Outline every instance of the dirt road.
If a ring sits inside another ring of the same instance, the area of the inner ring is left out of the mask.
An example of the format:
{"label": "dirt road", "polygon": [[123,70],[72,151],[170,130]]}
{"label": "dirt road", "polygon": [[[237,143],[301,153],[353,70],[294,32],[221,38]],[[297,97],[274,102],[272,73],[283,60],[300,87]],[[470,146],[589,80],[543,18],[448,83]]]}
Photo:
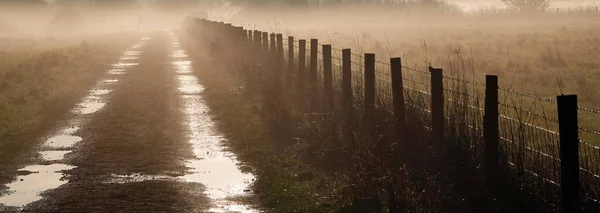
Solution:
{"label": "dirt road", "polygon": [[131,47],[94,86],[90,86],[89,94],[63,119],[56,122],[56,131],[42,139],[37,164],[27,166],[20,170],[14,182],[6,184],[9,190],[1,195],[0,203],[6,206],[0,208],[4,211],[46,212],[257,212],[253,206],[241,200],[250,193],[249,186],[254,177],[239,170],[235,156],[223,146],[224,138],[213,126],[213,121],[202,97],[203,86],[199,84],[185,52],[181,48],[175,35],[163,32],[148,34]]}

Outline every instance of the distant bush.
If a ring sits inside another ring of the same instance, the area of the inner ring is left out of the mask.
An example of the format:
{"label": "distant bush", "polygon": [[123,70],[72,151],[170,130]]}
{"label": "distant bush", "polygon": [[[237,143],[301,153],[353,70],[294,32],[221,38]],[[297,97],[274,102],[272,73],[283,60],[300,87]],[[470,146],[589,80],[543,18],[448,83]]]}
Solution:
{"label": "distant bush", "polygon": [[550,4],[550,0],[502,0],[503,3],[510,9],[523,12],[545,11],[549,8]]}

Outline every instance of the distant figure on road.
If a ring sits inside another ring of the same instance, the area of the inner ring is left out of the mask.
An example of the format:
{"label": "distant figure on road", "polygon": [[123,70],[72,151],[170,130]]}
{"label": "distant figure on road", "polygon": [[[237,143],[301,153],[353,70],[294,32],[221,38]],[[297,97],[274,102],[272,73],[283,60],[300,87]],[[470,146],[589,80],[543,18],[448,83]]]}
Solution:
{"label": "distant figure on road", "polygon": [[142,15],[139,15],[138,18],[138,30],[141,30],[141,27],[143,19],[142,20]]}

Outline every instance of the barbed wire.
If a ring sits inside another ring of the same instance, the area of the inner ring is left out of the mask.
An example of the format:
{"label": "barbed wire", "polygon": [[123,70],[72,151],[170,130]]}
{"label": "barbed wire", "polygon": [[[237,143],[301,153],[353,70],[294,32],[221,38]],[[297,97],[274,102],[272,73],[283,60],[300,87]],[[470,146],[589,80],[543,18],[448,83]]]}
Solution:
{"label": "barbed wire", "polygon": [[430,72],[421,70],[414,68],[404,66],[400,66],[402,67],[402,69],[414,72],[423,74],[428,75],[430,75]]}
{"label": "barbed wire", "polygon": [[351,61],[351,65],[352,64],[356,65],[362,68],[365,66],[357,62]]}
{"label": "barbed wire", "polygon": [[351,55],[354,56],[358,57],[362,59],[364,57],[361,55],[357,54],[353,52],[351,52]]}
{"label": "barbed wire", "polygon": [[578,106],[578,109],[583,111],[588,112],[595,114],[600,114],[600,110],[599,109],[595,109],[583,107]]}
{"label": "barbed wire", "polygon": [[472,98],[483,101],[484,100],[480,97],[472,95],[466,92],[462,92],[454,90],[444,88],[443,90],[449,92],[456,94],[461,95]]}
{"label": "barbed wire", "polygon": [[483,83],[473,82],[457,78],[456,78],[449,76],[443,76],[444,79],[446,79],[459,82],[461,83],[465,83],[467,84],[479,86],[485,87],[486,85]]}
{"label": "barbed wire", "polygon": [[550,121],[557,123],[559,122],[558,119],[551,117],[545,116],[547,115],[542,115],[532,111],[526,110],[516,106],[503,103],[497,103],[501,106],[510,108],[520,112],[526,113],[526,114],[534,116],[545,120]]}
{"label": "barbed wire", "polygon": [[510,89],[506,88],[498,87],[499,90],[513,94],[514,94],[529,98],[546,102],[550,103],[557,104],[557,102],[553,100],[528,93]]}
{"label": "barbed wire", "polygon": [[590,133],[595,135],[600,136],[600,131],[596,130],[583,127],[579,127],[579,130],[581,130],[585,132]]}

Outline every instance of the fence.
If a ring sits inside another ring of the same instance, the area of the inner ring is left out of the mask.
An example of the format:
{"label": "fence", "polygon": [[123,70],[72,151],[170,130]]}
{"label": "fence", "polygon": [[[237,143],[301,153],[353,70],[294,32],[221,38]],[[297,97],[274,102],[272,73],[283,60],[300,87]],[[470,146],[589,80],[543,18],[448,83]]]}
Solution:
{"label": "fence", "polygon": [[[600,212],[600,158],[600,134],[595,117],[600,115],[600,110],[578,106],[576,95],[559,95],[555,100],[500,86],[496,75],[487,75],[484,82],[472,81],[461,75],[446,75],[442,69],[433,68],[421,69],[402,64],[402,58],[391,58],[389,62],[377,60],[375,54],[367,53],[363,55],[352,53],[350,49],[337,49],[328,44],[320,44],[317,39],[297,39],[291,36],[286,38],[279,34],[244,29],[230,24],[199,19],[187,20],[214,32],[220,37],[252,48],[239,48],[249,54],[267,54],[279,72],[272,73],[292,85],[301,99],[295,103],[303,106],[307,114],[332,114],[339,106],[341,114],[348,117],[358,110],[362,110],[364,122],[368,124],[375,120],[378,110],[388,111],[396,123],[394,140],[402,140],[405,136],[405,126],[409,116],[417,116],[428,122],[423,123],[422,129],[431,135],[426,139],[441,143],[457,141],[468,150],[471,159],[482,165],[492,185],[501,178],[509,178],[542,203],[562,212]],[[321,94],[323,99],[314,97]]]}

